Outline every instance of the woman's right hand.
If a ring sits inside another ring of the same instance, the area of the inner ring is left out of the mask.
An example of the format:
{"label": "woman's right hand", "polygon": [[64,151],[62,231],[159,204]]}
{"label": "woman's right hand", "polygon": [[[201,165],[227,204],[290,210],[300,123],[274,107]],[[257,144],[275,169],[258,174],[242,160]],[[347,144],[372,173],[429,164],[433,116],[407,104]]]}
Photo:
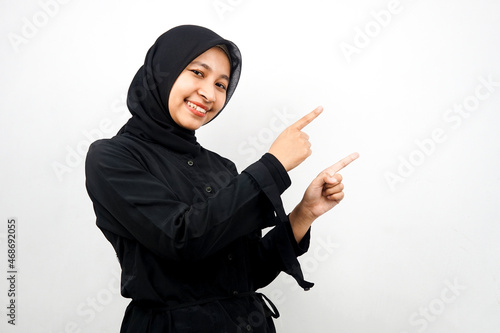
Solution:
{"label": "woman's right hand", "polygon": [[271,146],[268,152],[273,155],[279,160],[286,170],[288,172],[300,164],[308,157],[311,155],[311,145],[309,141],[309,137],[306,133],[302,132],[302,129],[316,118],[324,109],[320,106],[300,119],[296,122],[285,129],[276,139]]}

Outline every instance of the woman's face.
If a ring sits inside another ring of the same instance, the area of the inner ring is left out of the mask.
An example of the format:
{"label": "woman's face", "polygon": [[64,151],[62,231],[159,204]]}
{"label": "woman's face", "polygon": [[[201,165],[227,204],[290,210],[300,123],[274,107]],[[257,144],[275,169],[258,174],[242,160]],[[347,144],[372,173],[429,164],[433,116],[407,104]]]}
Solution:
{"label": "woman's face", "polygon": [[182,127],[191,130],[196,130],[216,116],[224,105],[226,98],[226,91],[229,83],[230,67],[229,61],[224,51],[217,47],[213,47],[194,59],[181,73],[176,80],[169,95],[168,106],[171,116],[176,123]]}

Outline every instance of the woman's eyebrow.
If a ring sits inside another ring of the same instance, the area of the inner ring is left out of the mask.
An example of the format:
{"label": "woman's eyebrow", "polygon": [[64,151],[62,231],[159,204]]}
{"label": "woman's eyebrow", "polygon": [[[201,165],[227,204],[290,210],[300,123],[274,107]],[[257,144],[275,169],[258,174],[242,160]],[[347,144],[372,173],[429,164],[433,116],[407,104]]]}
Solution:
{"label": "woman's eyebrow", "polygon": [[[208,65],[205,63],[198,61],[194,61],[190,64],[195,64],[200,66],[208,70],[208,71],[212,71],[212,68]],[[221,74],[220,77],[221,78],[227,80],[229,83],[229,76],[225,74]]]}

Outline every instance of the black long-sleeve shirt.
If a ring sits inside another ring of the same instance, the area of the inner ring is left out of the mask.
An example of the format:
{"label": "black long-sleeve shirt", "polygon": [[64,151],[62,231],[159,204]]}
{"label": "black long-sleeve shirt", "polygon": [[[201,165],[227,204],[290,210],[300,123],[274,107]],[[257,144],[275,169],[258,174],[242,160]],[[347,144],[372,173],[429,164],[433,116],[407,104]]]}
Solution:
{"label": "black long-sleeve shirt", "polygon": [[[196,157],[171,151],[160,145],[145,141],[129,134],[121,134],[111,139],[99,140],[91,145],[86,160],[86,184],[97,218],[97,225],[114,247],[122,268],[122,295],[133,300],[127,309],[121,332],[274,332],[269,309],[256,290],[269,284],[282,270],[292,274],[303,287],[309,285],[303,281],[296,257],[304,253],[309,245],[309,233],[297,244],[286,216],[283,212],[279,196],[291,183],[284,168],[274,156],[267,154],[239,174],[231,161],[203,148]],[[262,238],[262,228],[275,226]]]}

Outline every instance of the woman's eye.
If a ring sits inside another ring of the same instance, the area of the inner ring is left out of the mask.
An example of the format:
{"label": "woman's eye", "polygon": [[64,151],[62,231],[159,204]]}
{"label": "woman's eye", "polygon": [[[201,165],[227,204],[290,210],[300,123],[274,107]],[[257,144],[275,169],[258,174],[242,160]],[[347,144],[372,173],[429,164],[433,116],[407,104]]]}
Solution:
{"label": "woman's eye", "polygon": [[225,85],[221,83],[216,83],[216,86],[224,90],[226,90],[227,89]]}
{"label": "woman's eye", "polygon": [[195,75],[199,76],[203,76],[203,73],[201,71],[195,70],[191,70]]}

